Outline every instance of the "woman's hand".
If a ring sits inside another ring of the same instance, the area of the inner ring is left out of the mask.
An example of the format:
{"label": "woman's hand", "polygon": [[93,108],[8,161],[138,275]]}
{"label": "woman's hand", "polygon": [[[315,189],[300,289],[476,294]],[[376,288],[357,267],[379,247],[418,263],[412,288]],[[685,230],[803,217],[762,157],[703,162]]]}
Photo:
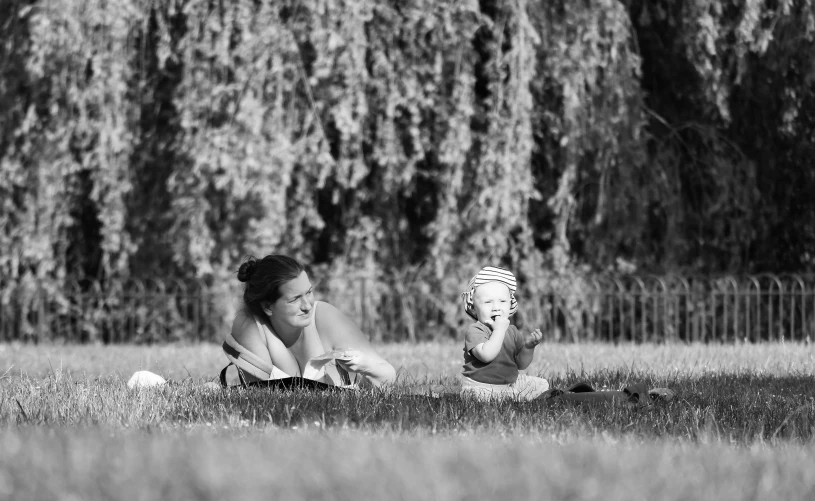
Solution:
{"label": "woman's hand", "polygon": [[343,352],[335,357],[336,362],[344,369],[349,372],[358,373],[362,373],[367,364],[365,355],[361,351],[348,348],[342,348],[333,351],[339,352]]}
{"label": "woman's hand", "polygon": [[330,346],[336,349],[344,349],[348,351],[356,351],[360,353],[359,357],[349,356],[347,360],[337,359],[337,363],[348,371],[364,375],[369,382],[375,386],[393,383],[396,377],[396,372],[391,364],[390,364],[379,355],[357,325],[332,305],[320,302],[316,314],[315,322],[324,346]]}
{"label": "woman's hand", "polygon": [[393,368],[389,363],[377,356],[373,356],[359,350],[351,349],[342,349],[344,355],[336,357],[336,363],[350,373],[362,374],[376,386],[386,382],[392,382],[395,378],[395,372]]}

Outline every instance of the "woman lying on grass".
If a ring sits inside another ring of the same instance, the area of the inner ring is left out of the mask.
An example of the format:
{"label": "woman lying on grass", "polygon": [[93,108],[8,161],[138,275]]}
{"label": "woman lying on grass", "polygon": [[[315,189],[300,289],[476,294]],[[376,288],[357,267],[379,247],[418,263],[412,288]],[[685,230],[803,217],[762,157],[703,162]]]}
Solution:
{"label": "woman lying on grass", "polygon": [[[237,313],[223,346],[227,358],[237,366],[243,383],[303,376],[334,386],[347,386],[357,383],[379,386],[395,381],[395,369],[378,354],[358,327],[334,306],[314,299],[312,285],[304,268],[296,259],[282,255],[269,255],[260,260],[249,258],[238,270],[238,279],[246,284],[244,295],[244,307]],[[318,361],[319,370],[314,370],[314,360]]]}

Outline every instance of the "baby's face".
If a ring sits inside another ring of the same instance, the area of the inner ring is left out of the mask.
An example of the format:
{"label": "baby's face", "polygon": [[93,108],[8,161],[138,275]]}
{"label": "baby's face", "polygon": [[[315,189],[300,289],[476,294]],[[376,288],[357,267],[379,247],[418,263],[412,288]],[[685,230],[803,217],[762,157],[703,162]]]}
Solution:
{"label": "baby's face", "polygon": [[498,315],[508,316],[511,304],[510,292],[507,286],[499,282],[488,282],[477,287],[474,292],[473,296],[474,310],[479,321],[485,322]]}

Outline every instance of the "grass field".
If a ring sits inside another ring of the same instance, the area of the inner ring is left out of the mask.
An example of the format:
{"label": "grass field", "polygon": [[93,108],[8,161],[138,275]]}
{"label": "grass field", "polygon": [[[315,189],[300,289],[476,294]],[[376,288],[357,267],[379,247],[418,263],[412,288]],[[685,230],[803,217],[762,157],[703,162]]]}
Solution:
{"label": "grass field", "polygon": [[[675,401],[644,407],[615,403],[600,404],[495,402],[481,403],[451,395],[431,399],[426,389],[433,383],[454,387],[460,370],[460,345],[453,343],[381,346],[379,351],[399,369],[399,384],[389,392],[368,391],[357,394],[207,390],[202,383],[213,379],[225,362],[218,346],[207,345],[151,347],[113,346],[0,345],[0,499],[492,499],[773,499],[815,499],[815,347],[801,344],[741,345],[541,345],[529,373],[540,374],[559,388],[581,380],[612,390],[640,380],[677,390]],[[129,391],[124,383],[135,370],[153,370],[172,380],[172,384],[153,390]]]}

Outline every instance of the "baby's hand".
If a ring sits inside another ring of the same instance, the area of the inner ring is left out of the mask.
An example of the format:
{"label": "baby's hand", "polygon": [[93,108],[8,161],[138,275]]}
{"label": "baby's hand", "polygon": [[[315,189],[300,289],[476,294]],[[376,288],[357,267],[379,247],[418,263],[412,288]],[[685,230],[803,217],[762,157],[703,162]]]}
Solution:
{"label": "baby's hand", "polygon": [[485,323],[490,327],[492,331],[500,330],[505,331],[509,328],[509,320],[507,316],[501,314],[490,319]]}
{"label": "baby's hand", "polygon": [[540,329],[536,329],[531,332],[525,337],[525,341],[524,346],[527,348],[533,348],[539,344],[543,341],[543,335]]}

